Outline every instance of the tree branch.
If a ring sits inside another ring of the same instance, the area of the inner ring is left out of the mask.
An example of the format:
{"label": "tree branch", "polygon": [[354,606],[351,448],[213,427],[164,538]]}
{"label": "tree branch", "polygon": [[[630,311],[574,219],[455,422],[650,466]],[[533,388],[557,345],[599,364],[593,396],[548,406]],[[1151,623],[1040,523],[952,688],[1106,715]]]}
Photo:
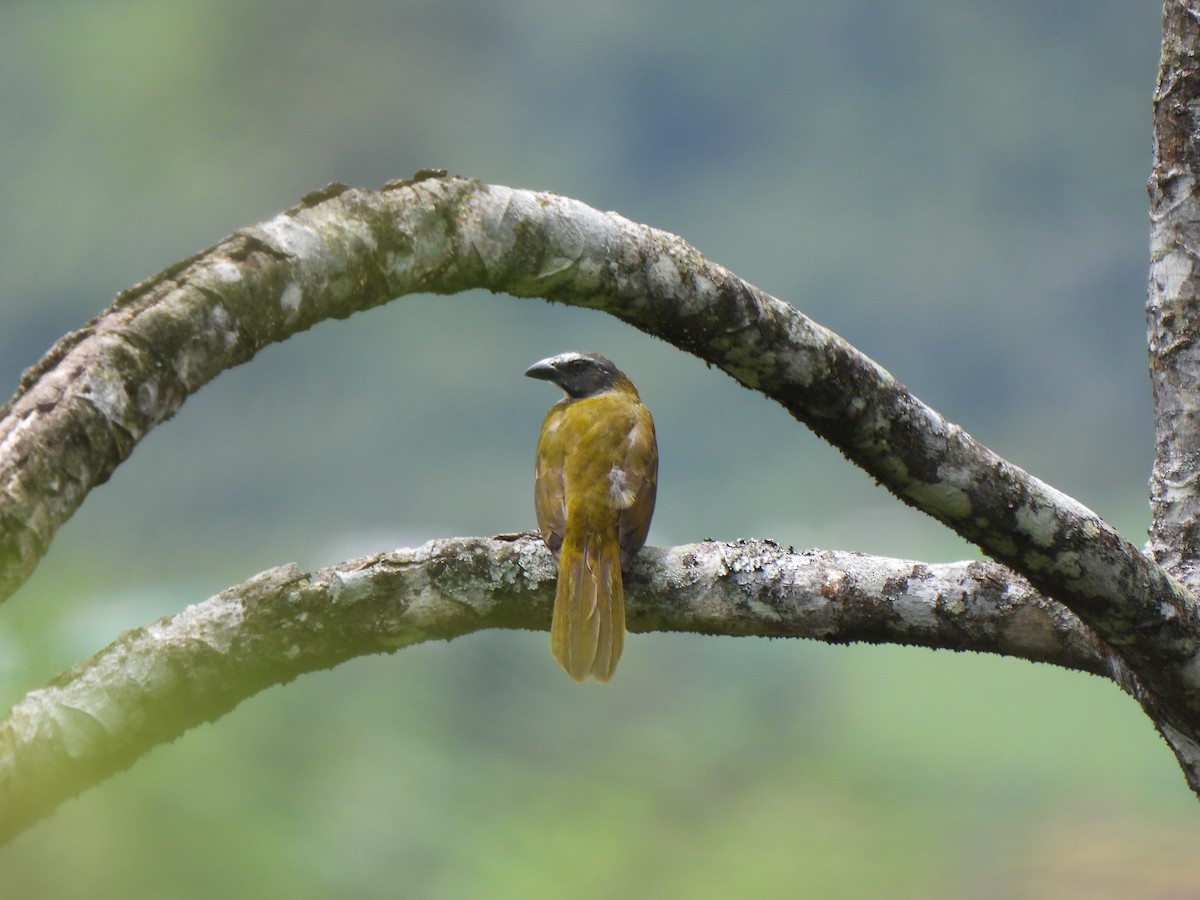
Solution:
{"label": "tree branch", "polygon": [[[262,689],[355,657],[492,628],[548,629],[557,570],[538,536],[526,534],[491,539],[460,538],[350,561],[308,575],[293,564],[272,569],[150,626],[125,633],[104,650],[30,694],[0,723],[0,842],[6,842],[67,799],[123,769],[156,745],[171,741],[191,727],[220,717]],[[935,566],[850,553],[789,551],[767,541],[706,542],[673,548],[645,548],[628,575],[628,622],[632,632],[679,631],[743,636],[804,637],[835,643],[862,641],[981,651],[1031,659],[1111,677],[1119,676],[1119,662],[1071,613],[995,563],[976,561]]]}
{"label": "tree branch", "polygon": [[1157,559],[1195,590],[1200,584],[1200,454],[1195,453],[1200,444],[1200,311],[1200,206],[1196,199],[1200,178],[1200,72],[1195,52],[1200,41],[1200,3],[1169,0],[1164,4],[1164,39],[1154,103],[1154,163],[1148,186],[1151,204],[1151,262],[1147,308],[1150,368],[1156,435],[1155,463],[1151,479],[1151,547]]}
{"label": "tree branch", "polygon": [[153,426],[174,414],[186,397],[224,369],[249,360],[258,349],[332,317],[342,317],[412,292],[449,293],[480,286],[520,296],[538,296],[601,309],[696,355],[777,401],[899,497],[936,518],[1026,576],[1040,591],[1063,602],[1124,656],[1181,731],[1200,734],[1200,691],[1193,673],[1200,665],[1197,604],[1181,585],[1095,514],[993,453],[917,399],[877,364],[796,310],[713,264],[680,238],[556,195],[512,189],[460,178],[424,177],[387,185],[378,193],[333,185],[266,223],[240,230],[222,243],[126,292],[103,315],[63,340],[23,377],[18,393],[0,413],[0,597],[7,596],[28,576],[53,535],[91,488],[103,481]]}

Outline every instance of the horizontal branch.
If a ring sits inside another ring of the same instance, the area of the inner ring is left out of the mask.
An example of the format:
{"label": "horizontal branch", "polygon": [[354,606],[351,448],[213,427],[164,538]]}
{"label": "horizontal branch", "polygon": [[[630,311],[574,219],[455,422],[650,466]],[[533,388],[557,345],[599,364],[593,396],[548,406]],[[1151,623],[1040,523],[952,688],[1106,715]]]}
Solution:
{"label": "horizontal branch", "polygon": [[[5,842],[75,794],[121,770],[158,744],[169,742],[193,726],[218,718],[264,688],[361,656],[493,628],[549,629],[556,569],[539,537],[523,534],[490,539],[458,538],[354,560],[307,575],[294,565],[272,569],[155,624],[122,634],[112,645],[25,697],[0,724],[0,842]],[[672,631],[747,636],[812,638],[832,643],[865,641],[998,653],[1114,677],[1114,661],[1074,615],[998,565],[983,561],[938,565],[825,551],[797,553],[767,541],[706,542],[673,548],[645,548],[628,575],[628,625],[633,632]]]}

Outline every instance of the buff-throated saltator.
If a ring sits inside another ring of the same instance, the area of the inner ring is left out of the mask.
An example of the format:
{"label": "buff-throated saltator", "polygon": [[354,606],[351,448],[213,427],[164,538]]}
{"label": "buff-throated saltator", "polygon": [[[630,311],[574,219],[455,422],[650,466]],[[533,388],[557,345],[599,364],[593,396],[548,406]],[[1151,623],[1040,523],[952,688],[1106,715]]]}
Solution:
{"label": "buff-throated saltator", "polygon": [[622,574],[645,542],[655,504],[658,460],[654,423],[633,384],[611,361],[595,353],[567,352],[535,363],[524,374],[559,385],[566,393],[547,413],[537,442],[535,469],[535,511],[543,538],[559,564],[551,633],[551,653],[574,680],[581,681],[590,676],[603,683],[611,678],[623,648],[625,624]]}

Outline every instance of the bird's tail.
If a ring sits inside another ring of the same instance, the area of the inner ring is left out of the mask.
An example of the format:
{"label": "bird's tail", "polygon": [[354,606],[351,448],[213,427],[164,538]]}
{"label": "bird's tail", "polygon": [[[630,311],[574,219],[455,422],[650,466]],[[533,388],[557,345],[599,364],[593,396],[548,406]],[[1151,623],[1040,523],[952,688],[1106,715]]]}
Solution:
{"label": "bird's tail", "polygon": [[551,650],[554,657],[575,681],[582,681],[590,676],[601,682],[607,682],[612,676],[622,652],[625,627],[622,574],[618,539],[615,533],[605,539],[593,539],[580,545],[568,537],[561,546],[556,593],[551,632]]}

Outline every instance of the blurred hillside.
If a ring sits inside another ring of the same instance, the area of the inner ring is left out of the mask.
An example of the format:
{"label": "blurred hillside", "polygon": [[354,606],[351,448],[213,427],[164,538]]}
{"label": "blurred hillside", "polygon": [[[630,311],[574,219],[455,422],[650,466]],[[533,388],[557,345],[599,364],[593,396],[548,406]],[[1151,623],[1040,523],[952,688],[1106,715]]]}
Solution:
{"label": "blurred hillside", "polygon": [[[1137,541],[1145,531],[1152,431],[1145,366],[1146,191],[1160,6],[1147,0],[788,2],[754,4],[420,0],[335,4],[184,2],[0,3],[0,383],[9,386],[54,340],[104,307],[118,290],[335,180],[371,188],[429,165],[493,182],[555,191],[669,230],[863,348],[928,402],[1005,456],[1091,506]],[[358,663],[269,692],[69,805],[0,855],[0,879],[32,896],[205,896],[597,896],[871,896],[1008,896],[1032,884],[1153,897],[1200,875],[1191,853],[1200,823],[1171,756],[1133,704],[1103,682],[1014,662],[916,651],[671,636],[632,636],[616,683],[603,690],[575,687],[549,661],[544,634],[487,635]],[[601,349],[633,376],[659,424],[663,476],[651,544],[743,536],[928,559],[957,559],[977,552],[893,500],[779,410],[696,361],[598,314],[481,294],[406,299],[348,321],[323,325],[220,377],[150,438],[63,530],[33,579],[0,612],[0,700],[8,703],[116,635],[286,560],[310,566],[431,538],[532,528],[531,445],[553,391],[519,377],[530,361],[565,348]]]}

